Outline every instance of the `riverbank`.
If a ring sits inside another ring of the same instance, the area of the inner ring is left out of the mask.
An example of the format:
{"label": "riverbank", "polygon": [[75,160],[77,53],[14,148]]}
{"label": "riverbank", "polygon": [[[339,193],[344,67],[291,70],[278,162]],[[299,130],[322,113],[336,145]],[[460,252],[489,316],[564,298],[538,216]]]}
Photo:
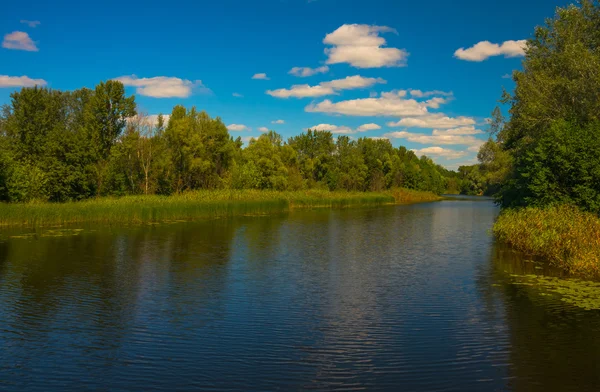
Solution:
{"label": "riverbank", "polygon": [[359,206],[374,206],[388,204],[406,204],[441,200],[441,197],[430,192],[423,192],[405,189],[394,189],[381,192],[334,192],[318,190],[287,192],[248,190],[211,190],[197,191],[171,196],[129,196],[117,198],[97,198],[79,202],[53,203],[0,204],[0,226],[16,226],[37,227],[84,223],[121,224],[139,224],[172,221],[190,221],[200,219],[247,215],[260,215],[285,212],[301,208],[341,208]]}
{"label": "riverbank", "polygon": [[543,209],[530,207],[516,210],[506,210],[501,213],[493,228],[494,233],[498,239],[507,243],[516,249],[531,255],[541,257],[573,274],[585,277],[596,278],[600,277],[600,218],[595,214],[584,212],[575,207],[564,206]]}

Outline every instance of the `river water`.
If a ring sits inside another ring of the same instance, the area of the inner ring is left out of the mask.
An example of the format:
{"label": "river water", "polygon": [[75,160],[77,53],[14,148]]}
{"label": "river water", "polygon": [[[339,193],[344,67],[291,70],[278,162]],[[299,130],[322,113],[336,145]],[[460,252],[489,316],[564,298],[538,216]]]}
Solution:
{"label": "river water", "polygon": [[600,310],[586,310],[553,296],[540,296],[535,287],[514,283],[519,274],[560,274],[494,242],[489,231],[499,211],[489,199],[466,199],[402,206],[333,210],[298,211],[283,215],[123,228],[84,227],[77,231],[3,232],[0,239],[0,391],[185,391],[208,390],[267,391],[328,390],[451,391],[600,391]]}

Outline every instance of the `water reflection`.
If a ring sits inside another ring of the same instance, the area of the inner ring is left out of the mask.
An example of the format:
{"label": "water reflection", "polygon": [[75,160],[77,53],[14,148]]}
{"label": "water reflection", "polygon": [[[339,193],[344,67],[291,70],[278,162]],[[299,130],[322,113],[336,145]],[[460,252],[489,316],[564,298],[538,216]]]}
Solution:
{"label": "water reflection", "polygon": [[[491,258],[492,266],[489,279],[494,295],[499,296],[504,304],[502,308],[508,328],[510,340],[510,357],[511,389],[518,391],[596,391],[600,386],[600,366],[595,359],[600,356],[600,311],[587,311],[560,301],[557,297],[548,295],[541,287],[534,285],[520,285],[514,278],[519,275],[534,275],[551,276],[565,278],[565,273],[558,269],[532,259],[501,244],[496,243],[493,247]],[[486,281],[485,286],[490,287]]]}
{"label": "water reflection", "polygon": [[4,239],[0,244],[0,389],[43,391],[84,390],[303,390],[538,390],[591,390],[600,385],[594,356],[598,354],[598,313],[577,310],[554,298],[537,295],[531,286],[514,286],[511,274],[554,273],[545,267],[524,261],[519,255],[494,243],[488,231],[499,210],[489,201],[449,200],[437,203],[364,209],[300,211],[287,215],[120,229],[88,228],[74,237]]}

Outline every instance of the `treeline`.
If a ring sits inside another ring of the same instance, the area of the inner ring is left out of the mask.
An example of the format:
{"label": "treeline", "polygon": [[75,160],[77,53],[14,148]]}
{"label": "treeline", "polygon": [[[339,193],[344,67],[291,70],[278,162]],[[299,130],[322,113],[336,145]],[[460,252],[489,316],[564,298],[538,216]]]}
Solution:
{"label": "treeline", "polygon": [[478,156],[480,164],[472,167],[463,167],[461,173],[468,183],[463,190],[493,194],[504,208],[525,206],[544,207],[563,204],[574,205],[585,211],[600,213],[600,4],[594,0],[581,0],[579,4],[557,9],[555,17],[546,21],[546,25],[537,27],[533,38],[528,40],[522,71],[514,71],[513,76],[516,86],[513,93],[504,92],[502,102],[510,107],[508,119],[504,117],[499,109],[494,110],[491,125],[491,138],[481,149]]}
{"label": "treeline", "polygon": [[353,140],[346,136],[333,137],[330,132],[311,130],[284,141],[280,135],[271,131],[251,140],[245,149],[240,137],[232,138],[220,118],[212,118],[206,113],[176,105],[166,122],[163,116],[148,116],[137,112],[135,98],[126,96],[123,85],[116,81],[101,82],[94,90],[85,89],[68,92],[36,87],[23,89],[12,94],[10,104],[3,107],[0,117],[0,201],[21,202],[34,200],[59,201],[81,200],[97,196],[151,194],[169,195],[196,189],[263,189],[284,190],[319,189],[361,191],[376,191],[397,187],[441,193],[454,186],[451,173],[425,156],[420,158],[404,147],[394,148],[389,141],[364,138]]}

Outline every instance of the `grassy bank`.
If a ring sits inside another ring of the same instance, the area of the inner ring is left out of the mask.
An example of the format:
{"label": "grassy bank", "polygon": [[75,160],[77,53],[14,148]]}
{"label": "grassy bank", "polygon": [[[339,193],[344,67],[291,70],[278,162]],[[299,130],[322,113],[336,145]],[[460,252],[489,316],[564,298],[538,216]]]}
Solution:
{"label": "grassy bank", "polygon": [[544,258],[572,273],[583,276],[596,278],[600,277],[600,218],[595,214],[583,212],[575,207],[562,206],[545,209],[531,208],[503,211],[494,226],[493,230],[498,239],[506,242],[515,248],[526,253]]}
{"label": "grassy bank", "polygon": [[187,221],[210,218],[246,215],[256,215],[286,212],[291,209],[327,207],[332,208],[341,208],[355,206],[372,206],[397,203],[402,204],[440,200],[438,196],[432,193],[401,189],[396,189],[377,193],[369,192],[333,192],[316,190],[289,192],[246,190],[235,191],[229,190],[197,191],[171,196],[130,196],[118,198],[99,198],[79,202],[61,203],[0,204],[0,226],[23,226],[34,227],[84,223],[121,224],[138,224],[180,220]]}

